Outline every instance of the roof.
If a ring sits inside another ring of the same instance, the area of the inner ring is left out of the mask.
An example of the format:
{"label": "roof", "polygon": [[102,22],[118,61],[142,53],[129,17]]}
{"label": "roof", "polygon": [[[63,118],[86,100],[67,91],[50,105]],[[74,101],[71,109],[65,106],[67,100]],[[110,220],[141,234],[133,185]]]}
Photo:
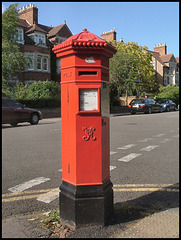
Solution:
{"label": "roof", "polygon": [[49,31],[47,35],[49,37],[51,37],[57,34],[60,30],[65,24],[60,24],[62,25],[59,25],[55,27],[54,27],[50,30]]}
{"label": "roof", "polygon": [[178,64],[179,62],[179,57],[175,57],[175,58],[177,62]]}
{"label": "roof", "polygon": [[33,24],[33,25],[29,27],[26,31],[26,33],[28,33],[32,31],[36,31],[35,30],[40,32],[47,33],[46,31],[39,26],[39,24]]}
{"label": "roof", "polygon": [[47,32],[48,32],[54,27],[51,27],[40,24],[37,25],[42,29]]}
{"label": "roof", "polygon": [[169,62],[174,55],[172,54],[168,54],[164,55],[161,55],[160,57],[164,63],[165,63]]}
{"label": "roof", "polygon": [[147,51],[151,53],[153,57],[163,65],[163,66],[168,67],[164,62],[161,57],[161,55],[157,52],[152,51],[148,50]]}
{"label": "roof", "polygon": [[46,26],[38,23],[30,24],[27,20],[19,18],[18,21],[18,25],[19,27],[23,27],[25,32],[24,37],[25,43],[30,44],[35,44],[35,43],[32,38],[29,37],[29,34],[32,32],[37,31],[43,33],[47,36],[46,39],[46,45],[51,46],[52,46],[56,43],[53,42],[49,39],[47,39],[53,37],[58,33],[63,37],[67,38],[71,36],[72,34],[67,25],[65,24],[67,23],[61,24],[59,25],[54,27],[50,26]]}
{"label": "roof", "polygon": [[27,21],[22,19],[18,19],[18,25],[21,27],[25,27],[26,28],[32,25],[30,25],[30,23],[29,25]]}

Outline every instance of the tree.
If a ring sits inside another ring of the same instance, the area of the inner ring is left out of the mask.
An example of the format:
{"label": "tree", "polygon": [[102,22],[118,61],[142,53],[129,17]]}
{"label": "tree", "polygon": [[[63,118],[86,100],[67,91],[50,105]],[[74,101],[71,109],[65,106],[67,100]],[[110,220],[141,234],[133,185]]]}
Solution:
{"label": "tree", "polygon": [[159,90],[159,92],[157,96],[156,95],[156,100],[161,99],[169,99],[176,103],[177,106],[179,103],[179,86],[173,85],[172,86],[170,85],[164,86],[160,85]]}
{"label": "tree", "polygon": [[18,9],[17,11],[18,4],[12,4],[2,15],[2,91],[3,95],[10,95],[10,86],[8,80],[13,78],[16,74],[16,72],[21,71],[26,67],[27,63],[27,57],[26,57],[19,51],[19,47],[18,43],[14,40],[14,36],[17,36],[16,29],[18,25]]}
{"label": "tree", "polygon": [[117,52],[110,61],[110,80],[111,88],[114,89],[116,88],[119,94],[123,93],[133,95],[137,93],[135,92],[140,92],[141,94],[150,93],[154,92],[158,90],[158,84],[155,78],[155,74],[151,62],[152,57],[150,53],[145,50],[149,49],[145,46],[138,45],[137,43],[131,42],[126,43],[122,42],[117,43],[116,41],[112,41],[111,44],[115,45]]}

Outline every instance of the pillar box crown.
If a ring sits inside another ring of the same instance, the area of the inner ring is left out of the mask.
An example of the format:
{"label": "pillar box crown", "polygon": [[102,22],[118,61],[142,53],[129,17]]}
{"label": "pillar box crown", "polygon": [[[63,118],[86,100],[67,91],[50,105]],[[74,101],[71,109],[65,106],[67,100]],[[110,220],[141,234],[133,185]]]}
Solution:
{"label": "pillar box crown", "polygon": [[113,46],[109,44],[104,40],[95,35],[95,34],[88,32],[86,28],[81,32],[82,33],[76,34],[70,37],[62,43],[58,45],[55,45],[53,49],[52,49],[55,53],[59,53],[64,51],[67,50],[72,49],[76,50],[79,49],[99,50],[103,49],[107,50],[110,54],[112,54],[116,53],[117,50]]}

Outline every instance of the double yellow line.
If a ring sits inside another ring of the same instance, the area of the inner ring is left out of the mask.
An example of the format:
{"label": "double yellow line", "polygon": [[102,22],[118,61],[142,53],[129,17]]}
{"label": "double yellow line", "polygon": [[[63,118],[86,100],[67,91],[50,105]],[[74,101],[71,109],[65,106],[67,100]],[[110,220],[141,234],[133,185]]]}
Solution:
{"label": "double yellow line", "polygon": [[[114,192],[147,192],[160,191],[175,192],[179,192],[179,186],[173,186],[173,184],[114,184],[113,187]],[[3,203],[7,202],[11,202],[15,201],[31,199],[40,197],[47,196],[58,195],[60,190],[58,189],[60,188],[55,188],[51,189],[47,189],[37,190],[27,191],[12,193],[2,194],[2,201]]]}
{"label": "double yellow line", "polygon": [[175,192],[179,192],[179,190],[177,186],[176,187],[174,186],[173,188],[173,184],[123,184],[121,185],[117,184],[119,185],[114,185],[113,188],[115,192],[137,192],[142,191],[140,192],[147,191],[160,191]]}
{"label": "double yellow line", "polygon": [[[23,200],[31,199],[40,197],[41,196],[50,196],[55,195],[59,193],[59,188],[53,188],[55,189],[50,189],[36,190],[28,191],[18,192],[14,193],[2,194],[2,202],[9,202]],[[19,196],[20,195],[22,196]]]}

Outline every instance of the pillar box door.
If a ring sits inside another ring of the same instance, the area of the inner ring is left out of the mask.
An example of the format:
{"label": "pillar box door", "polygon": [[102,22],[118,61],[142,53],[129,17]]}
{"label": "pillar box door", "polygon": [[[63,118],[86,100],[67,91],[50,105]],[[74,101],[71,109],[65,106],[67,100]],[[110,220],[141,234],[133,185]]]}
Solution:
{"label": "pillar box door", "polygon": [[[109,59],[117,50],[105,41],[85,29],[80,33],[72,36],[62,43],[54,46],[53,50],[57,57],[61,59],[61,116],[62,138],[62,183],[60,187],[60,212],[61,218],[75,226],[79,226],[91,223],[99,223],[104,225],[107,221],[108,216],[112,214],[108,208],[112,209],[111,205],[113,201],[112,184],[110,180],[110,144],[109,121]],[[88,218],[84,215],[89,210]],[[100,205],[100,209],[96,209]]]}

